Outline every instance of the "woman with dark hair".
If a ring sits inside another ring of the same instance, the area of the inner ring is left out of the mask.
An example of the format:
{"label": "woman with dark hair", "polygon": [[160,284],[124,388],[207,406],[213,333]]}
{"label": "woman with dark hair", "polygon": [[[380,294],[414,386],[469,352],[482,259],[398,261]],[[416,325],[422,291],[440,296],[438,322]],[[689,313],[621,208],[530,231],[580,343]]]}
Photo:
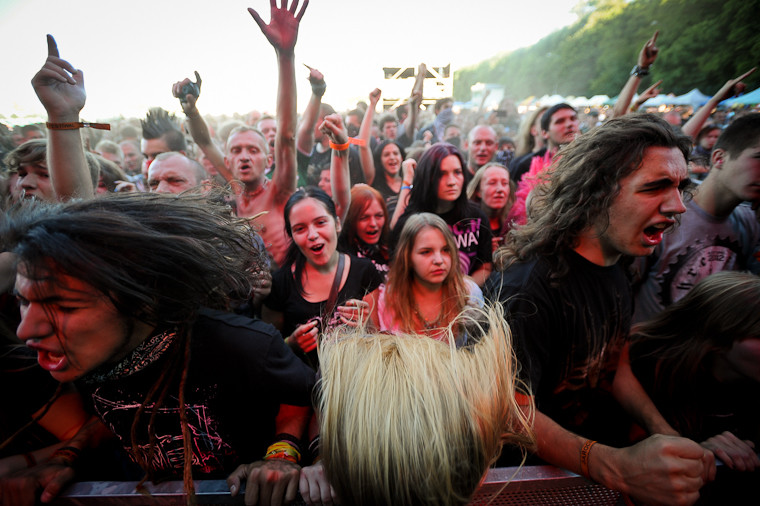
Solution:
{"label": "woman with dark hair", "polygon": [[412,187],[403,186],[392,222],[392,237],[391,244],[395,246],[405,221],[414,214],[425,212],[437,214],[445,221],[454,235],[459,253],[462,272],[471,277],[481,288],[491,271],[492,253],[492,242],[488,219],[477,205],[468,200],[465,190],[470,177],[460,153],[454,146],[446,143],[438,143],[426,150],[418,164],[411,159],[403,163],[404,181],[413,181]]}
{"label": "woman with dark hair", "polygon": [[378,272],[384,277],[388,271],[389,252],[388,248],[389,222],[388,214],[383,197],[375,188],[362,184],[358,184],[352,188],[350,196],[350,203],[341,232],[338,239],[338,250],[358,257],[370,259]]}
{"label": "woman with dark hair", "polygon": [[382,278],[369,260],[355,257],[339,252],[337,246],[341,226],[333,200],[321,188],[307,187],[294,192],[284,207],[286,232],[292,239],[283,265],[273,276],[272,289],[262,308],[263,319],[278,328],[286,338],[285,342],[305,360],[316,367],[316,357],[304,355],[317,349],[317,336],[340,323],[355,324],[367,318],[369,305],[364,299],[382,283]]}
{"label": "woman with dark hair", "polygon": [[401,165],[406,156],[404,148],[400,144],[394,140],[384,140],[374,149],[372,159],[376,170],[380,169],[376,174],[372,186],[381,194],[385,201],[390,216],[392,216],[397,204],[399,194],[404,183],[402,177]]}

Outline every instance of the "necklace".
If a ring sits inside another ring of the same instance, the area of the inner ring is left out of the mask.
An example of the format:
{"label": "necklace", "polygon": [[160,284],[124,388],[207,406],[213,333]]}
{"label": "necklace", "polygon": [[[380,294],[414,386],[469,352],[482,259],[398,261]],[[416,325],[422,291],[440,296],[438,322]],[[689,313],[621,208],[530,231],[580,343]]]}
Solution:
{"label": "necklace", "polygon": [[439,328],[443,315],[443,307],[441,306],[438,314],[435,320],[428,322],[422,314],[417,303],[415,301],[414,306],[414,311],[420,321],[424,325],[425,330],[429,330]]}
{"label": "necklace", "polygon": [[263,184],[262,182],[257,189],[251,192],[245,191],[245,189],[242,193],[244,200],[249,201],[253,199],[262,193],[266,188],[268,183],[268,179],[264,178]]}

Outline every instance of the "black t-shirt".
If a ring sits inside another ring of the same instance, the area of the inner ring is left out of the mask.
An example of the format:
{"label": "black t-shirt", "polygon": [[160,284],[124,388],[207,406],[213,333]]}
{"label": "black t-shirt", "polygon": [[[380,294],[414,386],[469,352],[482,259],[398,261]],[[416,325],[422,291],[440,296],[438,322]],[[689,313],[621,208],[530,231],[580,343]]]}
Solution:
{"label": "black t-shirt", "polygon": [[388,213],[388,221],[393,216],[398,200],[399,193],[392,190],[387,183],[382,167],[378,168],[376,166],[376,172],[375,177],[371,186],[379,192],[385,201]]}
{"label": "black t-shirt", "polygon": [[573,251],[568,256],[569,273],[553,285],[550,279],[550,264],[545,258],[514,264],[504,272],[494,272],[486,283],[484,292],[487,298],[503,303],[512,332],[517,356],[522,366],[522,376],[530,384],[538,409],[565,428],[585,436],[612,444],[626,444],[628,426],[613,420],[628,420],[610,392],[621,349],[629,333],[632,312],[631,289],[623,268],[617,265],[606,267],[595,265]]}
{"label": "black t-shirt", "polygon": [[[193,470],[195,475],[205,478],[224,478],[240,464],[260,460],[275,436],[275,420],[280,404],[309,405],[311,392],[315,381],[314,373],[291,352],[276,329],[269,324],[237,315],[210,310],[203,310],[192,327],[189,370],[185,391],[188,423],[193,439]],[[118,436],[128,454],[132,454],[130,430],[136,413],[152,386],[161,380],[177,350],[178,338],[171,338],[171,332],[151,337],[115,367],[101,368],[76,381],[78,387],[102,421]],[[165,402],[156,417],[154,425],[158,443],[153,461],[159,475],[181,479],[183,467],[183,442],[178,406],[178,375],[172,375]],[[147,425],[152,411],[149,407],[138,423],[138,446],[147,448]]]}
{"label": "black t-shirt", "polygon": [[[314,319],[318,319],[320,323],[319,327],[323,333],[338,323],[334,313],[328,316],[323,314],[327,309],[325,307],[327,300],[319,302],[309,302],[304,299],[299,292],[294,275],[290,266],[284,266],[273,275],[272,289],[264,304],[272,310],[283,313],[284,317],[282,336],[290,336],[295,328]],[[336,307],[349,299],[361,299],[368,293],[376,289],[384,280],[370,260],[355,257],[351,257],[351,264],[346,282],[339,291],[336,301]],[[328,321],[325,325],[323,321],[326,316]]]}
{"label": "black t-shirt", "polygon": [[533,157],[538,156],[544,157],[547,148],[545,147],[536,152],[532,152],[512,160],[509,166],[508,170],[510,174],[510,178],[516,183],[519,183],[523,175],[530,170]]}
{"label": "black t-shirt", "polygon": [[[298,151],[298,173],[307,175],[307,184],[316,186],[319,181],[320,173],[324,170],[330,170],[331,162],[332,149],[328,149],[324,152],[320,152],[315,144],[310,155],[306,155]],[[349,164],[350,182],[351,186],[365,182],[364,174],[361,163],[358,148],[354,145],[349,146]],[[317,180],[309,180],[310,176]]]}
{"label": "black t-shirt", "polygon": [[[492,236],[490,228],[490,222],[477,204],[469,202],[464,212],[461,216],[453,210],[439,215],[447,224],[454,236],[459,253],[460,262],[463,273],[470,275],[483,265],[492,262]],[[406,221],[412,213],[406,211],[398,221],[391,232],[391,242],[393,251]]]}

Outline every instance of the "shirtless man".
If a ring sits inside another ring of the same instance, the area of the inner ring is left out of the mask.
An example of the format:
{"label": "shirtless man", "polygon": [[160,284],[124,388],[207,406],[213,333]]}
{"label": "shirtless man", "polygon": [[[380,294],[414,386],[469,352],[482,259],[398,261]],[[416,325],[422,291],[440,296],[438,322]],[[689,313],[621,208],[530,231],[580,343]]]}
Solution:
{"label": "shirtless man", "polygon": [[[181,97],[182,86],[190,82],[187,78],[173,85],[173,94],[178,97],[187,116],[192,137],[220,174],[228,180],[238,180],[242,185],[236,200],[238,217],[257,217],[253,220],[269,251],[278,265],[282,264],[289,243],[284,224],[284,205],[296,188],[296,153],[295,140],[296,118],[296,97],[294,53],[301,18],[308,3],[304,3],[303,7],[297,15],[289,10],[273,8],[271,21],[267,25],[254,10],[249,11],[276,52],[279,71],[279,83],[277,105],[277,127],[273,154],[269,152],[269,146],[265,137],[261,132],[249,127],[240,127],[232,131],[228,139],[224,155],[211,141],[208,129],[196,106],[196,96],[189,94]],[[270,182],[266,179],[265,170],[271,163],[272,155],[277,168]]]}

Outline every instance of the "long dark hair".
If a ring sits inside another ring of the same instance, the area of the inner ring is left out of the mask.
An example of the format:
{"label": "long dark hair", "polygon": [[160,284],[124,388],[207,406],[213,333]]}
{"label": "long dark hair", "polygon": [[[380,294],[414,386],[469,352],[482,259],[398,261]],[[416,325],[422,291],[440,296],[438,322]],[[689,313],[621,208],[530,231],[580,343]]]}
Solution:
{"label": "long dark hair", "polygon": [[454,214],[464,216],[468,203],[466,189],[470,176],[463,158],[458,149],[450,144],[441,142],[435,144],[426,150],[420,159],[414,174],[413,185],[408,204],[404,214],[409,215],[422,212],[436,213],[438,202],[438,187],[441,176],[441,164],[444,159],[452,155],[458,158],[462,166],[464,178],[462,190],[454,205]]}
{"label": "long dark hair", "polygon": [[[0,239],[2,248],[15,254],[30,279],[43,279],[53,266],[58,271],[83,280],[110,300],[117,311],[129,322],[140,321],[159,328],[175,330],[175,342],[167,352],[167,362],[135,414],[130,440],[135,458],[151,479],[154,474],[152,463],[157,442],[154,425],[156,415],[168,398],[170,387],[179,381],[179,412],[184,443],[184,484],[192,499],[194,492],[192,477],[192,437],[187,421],[185,391],[190,353],[191,327],[202,306],[226,309],[239,298],[247,298],[251,292],[253,274],[267,265],[263,253],[254,246],[253,233],[246,222],[232,216],[229,208],[213,195],[179,195],[148,193],[116,193],[93,199],[62,204],[21,203],[0,220]],[[138,439],[138,426],[147,405],[152,410],[147,427],[148,450],[143,450]]]}
{"label": "long dark hair", "polygon": [[373,159],[376,172],[376,178],[380,176],[385,177],[384,172],[384,168],[382,162],[382,154],[385,147],[392,144],[397,146],[400,153],[400,157],[403,162],[406,156],[404,148],[395,140],[387,139],[379,143],[376,147],[373,152]]}
{"label": "long dark hair", "polygon": [[564,276],[568,268],[565,255],[576,247],[579,236],[588,227],[599,221],[608,220],[608,210],[619,193],[621,180],[639,168],[649,147],[678,148],[687,161],[691,147],[691,140],[679,132],[674,131],[667,122],[651,114],[630,114],[619,118],[615,118],[583,135],[561,150],[555,162],[533,191],[531,219],[523,226],[512,229],[507,236],[505,245],[494,253],[494,264],[498,270],[503,270],[514,262],[544,256],[552,263],[552,277],[557,278]]}
{"label": "long dark hair", "polygon": [[319,188],[315,186],[307,186],[307,187],[299,189],[289,198],[284,208],[284,219],[287,234],[291,239],[282,268],[289,268],[295,264],[295,270],[294,275],[299,292],[303,295],[303,287],[301,283],[301,279],[306,261],[306,258],[299,248],[292,239],[292,231],[290,219],[290,214],[294,206],[298,203],[307,198],[312,198],[320,202],[326,209],[333,218],[337,226],[338,220],[335,203],[329,195]]}
{"label": "long dark hair", "polygon": [[696,437],[702,430],[702,422],[698,414],[704,392],[699,386],[712,378],[715,361],[727,353],[735,342],[747,338],[760,338],[760,277],[750,273],[726,271],[713,274],[702,280],[680,300],[667,307],[654,318],[633,328],[630,350],[631,361],[635,371],[638,360],[655,362],[650,394],[666,420],[686,437]]}

